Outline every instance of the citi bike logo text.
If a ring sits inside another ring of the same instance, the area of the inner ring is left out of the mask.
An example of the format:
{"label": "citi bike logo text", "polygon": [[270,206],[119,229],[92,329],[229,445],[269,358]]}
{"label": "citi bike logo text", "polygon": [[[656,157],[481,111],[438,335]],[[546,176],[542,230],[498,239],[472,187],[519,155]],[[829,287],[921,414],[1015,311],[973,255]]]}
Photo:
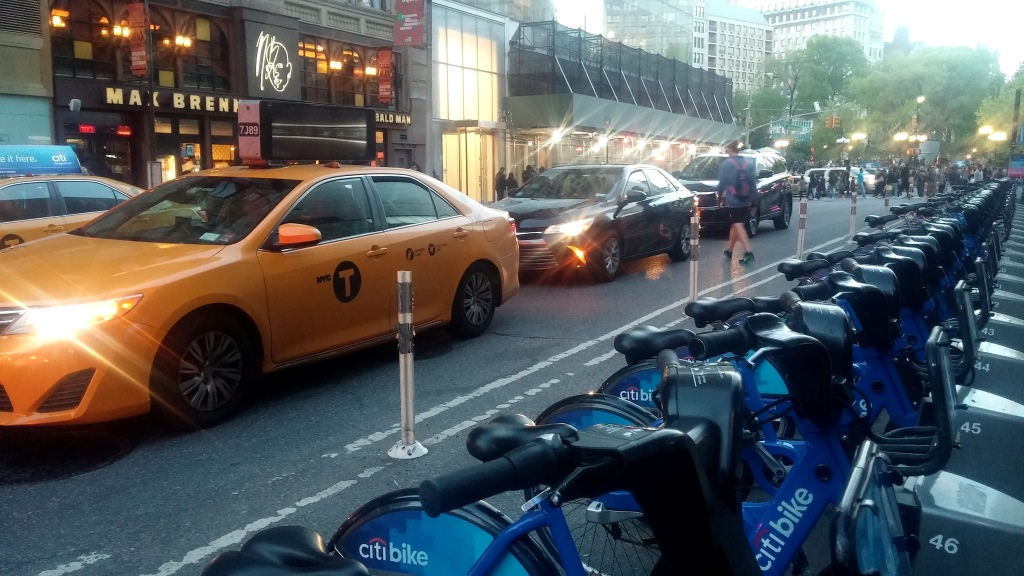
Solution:
{"label": "citi bike logo text", "polygon": [[653,401],[651,392],[645,391],[637,387],[633,386],[623,390],[619,393],[620,398],[631,401]]}
{"label": "citi bike logo text", "polygon": [[808,506],[813,500],[813,494],[807,490],[802,488],[795,491],[794,496],[788,501],[784,501],[776,508],[783,516],[769,522],[766,528],[764,524],[755,537],[756,560],[762,571],[770,570],[776,558],[774,555],[782,551],[802,518]]}
{"label": "citi bike logo text", "polygon": [[362,558],[416,566],[427,566],[429,559],[426,552],[413,550],[409,544],[396,545],[377,537],[358,547],[358,553]]}

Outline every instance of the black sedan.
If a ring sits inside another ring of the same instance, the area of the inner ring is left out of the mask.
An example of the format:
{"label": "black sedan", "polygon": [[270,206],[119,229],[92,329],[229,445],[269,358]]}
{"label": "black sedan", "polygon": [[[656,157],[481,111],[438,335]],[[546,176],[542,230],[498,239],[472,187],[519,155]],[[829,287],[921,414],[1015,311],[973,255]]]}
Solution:
{"label": "black sedan", "polygon": [[651,165],[573,165],[552,168],[533,178],[492,207],[507,211],[515,221],[520,249],[520,271],[539,271],[567,267],[590,269],[599,281],[612,281],[618,273],[623,260],[665,253],[674,261],[684,261],[690,257],[690,234],[689,219],[693,210],[693,195],[665,171]]}
{"label": "black sedan", "polygon": [[[758,178],[758,187],[754,194],[749,219],[746,225],[748,236],[756,235],[761,222],[770,219],[777,230],[788,229],[792,214],[793,196],[790,184],[790,176],[784,159],[775,152],[762,151],[745,151],[741,154],[755,162]],[[702,227],[726,227],[730,224],[728,212],[723,208],[722,199],[719,195],[718,173],[720,164],[728,157],[724,154],[703,154],[693,159],[683,170],[675,174],[680,183],[695,194]]]}

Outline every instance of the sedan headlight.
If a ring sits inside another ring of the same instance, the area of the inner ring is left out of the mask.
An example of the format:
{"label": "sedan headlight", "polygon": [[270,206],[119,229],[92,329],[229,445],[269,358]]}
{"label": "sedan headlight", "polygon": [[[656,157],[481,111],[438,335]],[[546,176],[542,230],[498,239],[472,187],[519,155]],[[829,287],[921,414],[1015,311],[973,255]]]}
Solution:
{"label": "sedan headlight", "polygon": [[587,230],[593,222],[593,219],[582,220],[552,225],[545,230],[545,234],[561,234],[567,236],[578,236]]}
{"label": "sedan headlight", "polygon": [[143,295],[134,295],[117,299],[83,304],[33,308],[27,310],[2,333],[6,335],[33,335],[46,339],[58,339],[67,337],[79,330],[94,326],[122,316],[135,307]]}

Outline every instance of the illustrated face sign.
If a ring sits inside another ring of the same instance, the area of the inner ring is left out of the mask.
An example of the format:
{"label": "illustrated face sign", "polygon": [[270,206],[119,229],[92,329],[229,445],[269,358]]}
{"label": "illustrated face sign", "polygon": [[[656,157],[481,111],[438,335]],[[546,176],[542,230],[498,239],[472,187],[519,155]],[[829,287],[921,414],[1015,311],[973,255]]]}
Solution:
{"label": "illustrated face sign", "polygon": [[284,92],[288,86],[292,75],[292,67],[286,47],[277,40],[276,36],[261,31],[256,44],[255,73],[261,91],[271,88],[277,92]]}

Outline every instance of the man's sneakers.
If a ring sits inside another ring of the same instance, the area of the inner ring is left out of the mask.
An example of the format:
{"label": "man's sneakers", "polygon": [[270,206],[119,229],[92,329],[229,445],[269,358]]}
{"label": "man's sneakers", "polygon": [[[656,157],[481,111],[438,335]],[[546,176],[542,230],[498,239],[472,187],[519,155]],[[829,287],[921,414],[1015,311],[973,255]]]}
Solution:
{"label": "man's sneakers", "polygon": [[725,258],[728,259],[732,260],[733,255],[732,251],[728,250],[725,250],[724,253]]}
{"label": "man's sneakers", "polygon": [[742,264],[747,264],[752,263],[754,259],[754,255],[750,252],[746,252],[742,258],[738,261]]}

